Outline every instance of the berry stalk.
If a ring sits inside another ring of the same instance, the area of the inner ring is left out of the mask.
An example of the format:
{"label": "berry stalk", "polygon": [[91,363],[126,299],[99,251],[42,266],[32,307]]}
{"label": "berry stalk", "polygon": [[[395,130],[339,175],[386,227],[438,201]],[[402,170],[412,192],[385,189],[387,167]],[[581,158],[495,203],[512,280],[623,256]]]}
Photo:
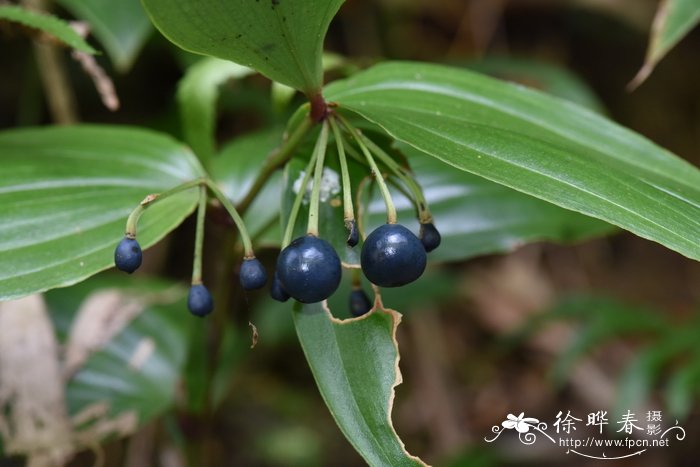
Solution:
{"label": "berry stalk", "polygon": [[322,127],[320,134],[313,152],[317,154],[316,155],[314,178],[310,202],[308,222],[307,233],[311,235],[318,236],[318,217],[320,206],[320,188],[323,172],[324,163],[328,139],[328,123],[324,121]]}
{"label": "berry stalk", "polygon": [[344,220],[347,228],[350,229],[351,227],[350,223],[354,222],[355,218],[352,197],[350,178],[345,150],[345,146],[339,129],[334,119],[328,119],[335,138],[338,152],[341,171],[343,194]]}
{"label": "berry stalk", "polygon": [[194,256],[192,275],[192,279],[191,283],[193,286],[202,284],[202,257],[204,234],[204,227],[206,208],[206,203],[207,199],[205,186],[201,184],[197,213],[195,237]]}
{"label": "berry stalk", "polygon": [[343,124],[346,130],[352,135],[365,157],[374,177],[377,182],[383,197],[386,206],[387,214],[387,224],[396,224],[397,220],[397,213],[390,193],[386,183],[371,153],[365,144],[361,135],[360,131],[355,128],[340,116],[338,116]]}
{"label": "berry stalk", "polygon": [[205,179],[204,183],[207,187],[222,204],[233,220],[239,232],[244,249],[244,258],[254,258],[255,256],[249,234],[248,233],[243,220],[234,206],[226,196],[211,179]]}
{"label": "berry stalk", "polygon": [[146,209],[160,200],[162,200],[180,192],[199,186],[204,182],[204,178],[199,178],[182,184],[158,194],[151,194],[144,198],[140,203],[130,214],[127,220],[125,234],[129,238],[135,238],[137,233],[137,224],[140,217]]}
{"label": "berry stalk", "polygon": [[292,206],[285,230],[281,247],[283,249],[290,244],[292,237],[294,228],[300,207],[309,182],[311,178],[312,170],[314,166],[316,158],[316,154],[314,151],[305,169],[300,189],[296,196]]}

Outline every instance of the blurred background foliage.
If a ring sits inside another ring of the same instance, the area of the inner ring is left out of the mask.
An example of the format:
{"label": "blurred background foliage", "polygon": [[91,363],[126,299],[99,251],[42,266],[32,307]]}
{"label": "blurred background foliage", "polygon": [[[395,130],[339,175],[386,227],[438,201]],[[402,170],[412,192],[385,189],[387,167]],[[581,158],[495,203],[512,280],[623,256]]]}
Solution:
{"label": "blurred background foliage", "polygon": [[[655,244],[623,232],[570,246],[534,242],[502,255],[482,256],[430,268],[419,282],[383,293],[384,303],[406,315],[398,332],[404,383],[397,390],[393,422],[410,451],[432,464],[450,466],[589,464],[548,446],[524,447],[513,438],[491,446],[482,440],[510,412],[552,421],[559,410],[575,413],[663,410],[667,424],[678,418],[688,433],[686,441],[618,465],[696,465],[700,428],[697,401],[700,378],[699,264]],[[74,416],[92,403],[108,399],[114,412],[136,409],[140,422],[127,437],[109,436],[103,447],[106,466],[187,465],[295,466],[352,466],[364,464],[340,433],[322,401],[295,336],[289,306],[270,301],[263,292],[246,294],[232,286],[226,314],[219,309],[210,322],[194,320],[184,310],[181,288],[189,278],[193,223],[192,219],[147,253],[143,270],[127,280],[107,272],[80,285],[47,293],[44,300],[59,343],[66,345],[70,327],[101,290],[116,310],[124,310],[126,297],[141,299],[138,316],[86,357],[66,388],[68,413]],[[700,30],[691,31],[658,65],[653,74],[632,93],[625,90],[644,62],[650,29],[658,3],[651,0],[379,0],[363,2],[349,0],[331,26],[325,48],[353,60],[327,72],[330,79],[385,58],[452,63],[543,90],[600,111],[700,166],[700,59]],[[183,139],[176,103],[177,83],[197,58],[176,48],[152,30],[137,0],[115,2],[58,0],[53,4],[30,1],[63,17],[83,19],[93,25],[92,45],[106,52],[96,59],[112,78],[122,106],[115,113],[104,108],[91,80],[67,52],[28,39],[27,31],[0,21],[0,128],[75,121],[121,123],[157,128]],[[222,82],[216,124],[218,145],[255,130],[284,125],[293,106],[285,105],[289,93],[271,90],[267,80],[255,75]],[[214,259],[230,246],[225,223],[211,215],[205,254]],[[149,345],[149,339],[158,340],[158,351],[138,373],[129,359],[135,347]],[[63,77],[63,105],[52,102],[52,87],[41,80],[56,73]],[[347,317],[347,290],[341,289],[329,302],[336,316]],[[91,465],[95,454],[83,450],[69,465]],[[222,283],[237,283],[236,270],[219,272]],[[271,247],[258,254],[270,266],[277,252]],[[22,459],[3,458],[0,465],[22,465]],[[260,338],[251,351],[251,322]]]}

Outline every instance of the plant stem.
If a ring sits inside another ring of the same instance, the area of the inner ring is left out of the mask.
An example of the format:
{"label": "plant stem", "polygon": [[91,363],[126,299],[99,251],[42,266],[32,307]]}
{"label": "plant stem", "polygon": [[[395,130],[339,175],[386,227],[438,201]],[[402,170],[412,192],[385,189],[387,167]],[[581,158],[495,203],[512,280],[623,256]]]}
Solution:
{"label": "plant stem", "polygon": [[311,235],[318,236],[318,215],[320,207],[320,187],[322,179],[325,155],[328,141],[328,123],[324,120],[322,127],[321,132],[315,146],[314,151],[316,155],[315,169],[314,178],[310,202],[307,233]]}
{"label": "plant stem", "polygon": [[211,179],[205,179],[204,182],[209,189],[222,204],[232,218],[238,229],[244,249],[244,256],[247,260],[255,257],[251,241],[243,220],[234,206],[226,196]]}
{"label": "plant stem", "polygon": [[142,200],[139,205],[132,211],[127,220],[125,234],[128,238],[135,238],[137,233],[137,224],[140,217],[147,208],[160,200],[165,199],[173,195],[191,188],[202,185],[204,182],[204,178],[199,178],[194,180],[184,183],[164,192],[157,194],[151,194]]}
{"label": "plant stem", "polygon": [[273,172],[289,160],[295,149],[307,134],[314,124],[314,123],[308,115],[302,121],[293,131],[277,150],[271,153],[266,160],[264,165],[245,197],[238,205],[239,212],[245,212],[268,180]]}
{"label": "plant stem", "polygon": [[350,178],[345,151],[345,146],[339,129],[334,119],[330,118],[329,122],[334,134],[338,152],[341,171],[343,194],[344,220],[347,227],[355,218],[352,197]]}
{"label": "plant stem", "polygon": [[317,153],[314,151],[305,169],[301,185],[293,203],[287,223],[281,246],[282,250],[290,243],[296,221],[301,204],[307,190],[307,188],[316,159]]}
{"label": "plant stem", "polygon": [[334,114],[339,117],[346,129],[353,137],[357,143],[360,149],[365,156],[380,189],[386,206],[388,224],[395,224],[397,221],[396,209],[394,205],[386,183],[371,153],[365,144],[361,136],[360,132],[338,114]]}
{"label": "plant stem", "polygon": [[194,258],[192,274],[192,285],[197,285],[202,283],[202,255],[204,235],[204,229],[207,195],[205,186],[200,185],[200,191],[197,215],[195,237]]}

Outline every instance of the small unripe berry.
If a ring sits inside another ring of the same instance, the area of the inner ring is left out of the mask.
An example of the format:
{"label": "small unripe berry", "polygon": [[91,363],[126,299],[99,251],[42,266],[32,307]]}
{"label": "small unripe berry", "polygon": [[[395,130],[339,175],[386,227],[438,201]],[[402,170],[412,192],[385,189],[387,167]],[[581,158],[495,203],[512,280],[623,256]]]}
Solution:
{"label": "small unripe berry", "polygon": [[357,221],[353,220],[346,223],[348,230],[348,237],[346,241],[348,246],[353,247],[357,245],[359,241],[359,232],[357,228],[356,222]]}
{"label": "small unripe berry", "polygon": [[355,289],[351,291],[349,299],[349,305],[351,314],[355,317],[358,317],[363,315],[370,311],[372,307],[372,303],[366,293],[361,289]]}
{"label": "small unripe berry", "polygon": [[240,283],[244,290],[253,290],[261,288],[267,283],[267,274],[265,269],[258,259],[254,258],[245,258],[241,266],[240,273]]}
{"label": "small unripe berry", "polygon": [[421,224],[420,228],[419,237],[422,243],[425,248],[426,252],[431,252],[439,246],[441,242],[441,236],[439,232],[433,223],[427,223],[425,224]]}
{"label": "small unripe berry", "polygon": [[117,246],[114,253],[114,259],[116,267],[120,270],[130,274],[139,268],[142,262],[142,250],[135,238],[128,237],[124,237]]}
{"label": "small unripe berry", "polygon": [[203,317],[211,313],[213,310],[214,305],[212,296],[206,287],[201,284],[197,284],[191,286],[188,296],[188,309],[194,316]]}

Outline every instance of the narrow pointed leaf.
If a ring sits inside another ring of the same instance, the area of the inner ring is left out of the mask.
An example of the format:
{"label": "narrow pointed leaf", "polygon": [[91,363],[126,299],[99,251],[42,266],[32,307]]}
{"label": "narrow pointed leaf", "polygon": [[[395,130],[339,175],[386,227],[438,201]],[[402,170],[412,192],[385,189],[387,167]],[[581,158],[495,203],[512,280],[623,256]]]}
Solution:
{"label": "narrow pointed leaf", "polygon": [[659,61],[686,35],[700,22],[700,3],[696,0],[662,0],[659,4],[652,26],[650,39],[644,64],[630,84],[633,89],[643,82],[651,73]]}
{"label": "narrow pointed leaf", "polygon": [[74,30],[64,21],[52,15],[31,11],[20,7],[9,5],[0,5],[0,21],[5,20],[15,22],[44,32],[53,36],[70,47],[85,53],[94,54],[98,52],[93,48]]}
{"label": "narrow pointed leaf", "polygon": [[216,104],[219,93],[219,86],[230,79],[243,77],[252,73],[252,69],[224,60],[213,58],[204,58],[189,68],[178,86],[177,96],[184,139],[192,148],[197,156],[205,163],[210,160],[215,152],[215,138]]}
{"label": "narrow pointed leaf", "polygon": [[615,224],[640,236],[660,243],[693,259],[700,259],[700,170],[641,136],[579,106],[538,92],[462,70],[435,65],[411,63],[385,63],[328,87],[327,98],[383,127],[391,136],[449,164],[566,208]]}
{"label": "narrow pointed leaf", "polygon": [[[164,191],[203,174],[201,167],[190,151],[180,143],[165,135],[133,128],[101,126],[74,126],[10,130],[0,133],[0,162],[2,169],[0,184],[0,299],[8,299],[75,283],[114,265],[114,248],[123,236],[127,216],[146,195]],[[196,206],[197,190],[188,190],[156,203],[145,212],[139,223],[138,239],[143,249],[153,244],[178,225]]]}
{"label": "narrow pointed leaf", "polygon": [[420,466],[425,464],[417,458],[408,454],[391,424],[391,410],[394,398],[394,387],[402,381],[398,366],[399,357],[395,334],[400,317],[398,313],[388,310],[377,310],[361,319],[342,321],[334,319],[321,303],[302,306],[296,303],[293,316],[298,336],[321,394],[341,430],[348,440],[371,466]]}
{"label": "narrow pointed leaf", "polygon": [[185,50],[229,60],[255,69],[271,79],[293,87],[308,94],[318,92],[322,83],[321,59],[323,43],[329,23],[342,4],[344,0],[232,0],[224,2],[216,0],[142,0],[145,7],[156,27],[170,40]]}
{"label": "narrow pointed leaf", "polygon": [[76,17],[88,23],[93,33],[104,47],[109,55],[116,69],[122,72],[128,71],[143,46],[152,32],[153,28],[139,0],[121,0],[117,2],[110,0],[57,0],[58,3],[64,7]]}

